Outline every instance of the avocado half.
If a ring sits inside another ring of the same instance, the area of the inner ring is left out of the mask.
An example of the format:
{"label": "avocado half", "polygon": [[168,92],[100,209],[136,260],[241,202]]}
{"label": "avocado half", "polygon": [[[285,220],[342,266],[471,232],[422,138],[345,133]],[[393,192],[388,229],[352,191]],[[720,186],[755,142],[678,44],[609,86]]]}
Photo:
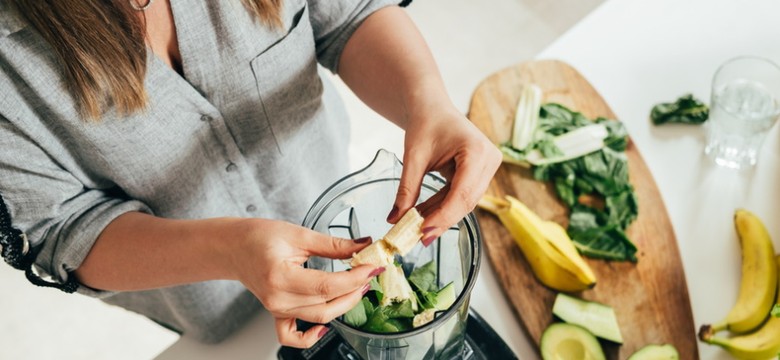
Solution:
{"label": "avocado half", "polygon": [[584,328],[578,325],[563,323],[554,323],[547,328],[542,335],[540,343],[541,355],[544,360],[605,360],[606,358],[600,344],[594,335]]}
{"label": "avocado half", "polygon": [[675,347],[669,344],[659,345],[652,344],[644,347],[639,350],[630,356],[627,360],[679,360],[679,355]]}

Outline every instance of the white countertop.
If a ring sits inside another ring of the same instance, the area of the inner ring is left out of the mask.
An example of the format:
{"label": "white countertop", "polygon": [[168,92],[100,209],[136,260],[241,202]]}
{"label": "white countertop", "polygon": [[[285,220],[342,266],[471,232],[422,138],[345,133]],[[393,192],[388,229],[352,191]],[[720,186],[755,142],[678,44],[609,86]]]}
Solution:
{"label": "white countertop", "polygon": [[[763,219],[774,238],[775,248],[780,250],[780,186],[774,186],[780,179],[780,143],[777,125],[770,132],[761,152],[758,165],[752,170],[739,172],[715,167],[703,154],[703,129],[699,126],[653,126],[648,119],[649,110],[657,102],[674,100],[677,96],[690,92],[708,102],[710,81],[718,65],[729,58],[739,55],[760,55],[780,63],[780,28],[777,24],[780,2],[773,0],[610,0],[592,13],[539,55],[540,59],[561,59],[575,67],[588,79],[625,124],[654,176],[668,210],[678,241],[685,269],[696,327],[705,322],[713,322],[724,316],[736,299],[740,274],[740,253],[732,221],[733,209],[740,207],[749,209]],[[275,359],[278,348],[272,318],[266,313],[260,313],[246,327],[222,344],[215,346],[200,345],[184,337],[159,355],[158,359]],[[537,358],[502,293],[488,261],[485,257],[478,281],[473,291],[471,304],[503,338],[522,360]],[[701,359],[729,359],[726,353],[713,346],[700,344]]]}

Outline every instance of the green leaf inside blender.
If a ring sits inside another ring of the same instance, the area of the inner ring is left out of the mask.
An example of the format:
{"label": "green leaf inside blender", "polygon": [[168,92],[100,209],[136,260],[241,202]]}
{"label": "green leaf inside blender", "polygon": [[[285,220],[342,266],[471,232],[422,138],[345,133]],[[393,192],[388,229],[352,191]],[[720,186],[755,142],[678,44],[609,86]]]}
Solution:
{"label": "green leaf inside blender", "polygon": [[431,261],[413,270],[407,278],[400,266],[392,265],[377,278],[371,280],[369,290],[358,304],[343,316],[342,320],[349,325],[362,330],[380,333],[391,333],[403,331],[421,326],[433,320],[436,312],[446,310],[454,303],[457,296],[453,282],[439,289],[437,285],[435,261]]}

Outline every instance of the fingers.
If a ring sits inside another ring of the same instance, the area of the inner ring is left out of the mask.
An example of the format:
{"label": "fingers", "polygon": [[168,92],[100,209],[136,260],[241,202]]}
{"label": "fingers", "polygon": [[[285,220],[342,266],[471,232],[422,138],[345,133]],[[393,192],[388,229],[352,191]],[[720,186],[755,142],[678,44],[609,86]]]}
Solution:
{"label": "fingers", "polygon": [[416,208],[422,217],[426,218],[437,208],[439,207],[441,203],[445,198],[451,186],[448,183],[433,195],[427,199],[423,202],[417,205]]}
{"label": "fingers", "polygon": [[385,271],[385,267],[375,267],[364,265],[345,271],[331,273],[323,271],[303,268],[295,266],[285,270],[284,275],[274,279],[274,284],[269,284],[275,291],[269,291],[259,297],[265,308],[272,313],[282,316],[292,316],[292,310],[301,307],[322,304],[364,288],[372,278]]}
{"label": "fingers", "polygon": [[427,164],[416,159],[425,158],[421,156],[413,156],[409,155],[405,157],[405,161],[394,205],[387,218],[388,222],[394,224],[412,207],[414,206],[419,196],[421,187]]}
{"label": "fingers", "polygon": [[486,189],[491,178],[484,175],[492,170],[492,164],[485,164],[481,166],[473,161],[465,157],[461,159],[456,159],[457,166],[451,182],[445,192],[441,191],[434,196],[444,193],[444,198],[438,197],[424,211],[428,213],[423,225],[423,242],[426,246],[445,231],[449,226],[457,222],[474,209],[478,201]]}
{"label": "fingers", "polygon": [[368,265],[363,265],[353,268],[349,271],[329,272],[317,270],[300,268],[295,271],[290,273],[287,290],[296,294],[307,295],[316,297],[321,302],[329,301],[359,289],[366,285],[372,278],[378,275],[386,269],[383,267],[375,267]]}
{"label": "fingers", "polygon": [[309,231],[299,239],[299,247],[305,251],[307,256],[316,256],[325,257],[333,259],[346,259],[352,257],[353,253],[358,252],[367,246],[371,244],[372,240],[370,236],[352,240],[339,238],[321,234],[313,231]]}
{"label": "fingers", "polygon": [[368,284],[363,287],[354,291],[334,299],[329,302],[320,304],[302,307],[290,310],[289,313],[293,316],[302,320],[314,323],[323,324],[330,322],[337,317],[342,315],[354,307],[360,301],[362,297],[369,289]]}
{"label": "fingers", "polygon": [[329,328],[322,325],[316,325],[304,332],[298,330],[295,318],[285,318],[281,319],[277,318],[275,324],[278,340],[282,345],[297,348],[308,348],[312,346],[328,332]]}
{"label": "fingers", "polygon": [[276,330],[279,341],[282,345],[299,348],[307,348],[312,346],[328,332],[329,328],[321,325],[317,325],[304,332],[297,330],[296,319],[300,319],[308,322],[320,324],[328,323],[337,317],[342,315],[351,309],[357,304],[368,289],[367,284],[365,287],[337,298],[327,303],[317,305],[301,307],[290,311],[290,318],[276,318]]}

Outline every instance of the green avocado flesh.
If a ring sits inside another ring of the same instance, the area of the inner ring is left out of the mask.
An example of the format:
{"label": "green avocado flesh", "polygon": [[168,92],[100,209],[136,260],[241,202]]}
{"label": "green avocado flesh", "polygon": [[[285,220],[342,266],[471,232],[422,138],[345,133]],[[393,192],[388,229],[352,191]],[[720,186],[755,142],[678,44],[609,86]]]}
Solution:
{"label": "green avocado flesh", "polygon": [[614,310],[609,306],[595,302],[587,301],[559,293],[556,298],[553,308],[553,314],[567,323],[579,325],[585,328],[593,334],[598,337],[621,344],[623,341]]}
{"label": "green avocado flesh", "polygon": [[675,347],[669,344],[659,345],[653,345],[648,345],[642,348],[630,356],[627,360],[679,360],[679,355]]}
{"label": "green avocado flesh", "polygon": [[560,323],[554,323],[547,328],[542,335],[540,344],[542,360],[604,360],[606,359],[602,349],[596,337],[587,330],[580,326],[572,324]]}

